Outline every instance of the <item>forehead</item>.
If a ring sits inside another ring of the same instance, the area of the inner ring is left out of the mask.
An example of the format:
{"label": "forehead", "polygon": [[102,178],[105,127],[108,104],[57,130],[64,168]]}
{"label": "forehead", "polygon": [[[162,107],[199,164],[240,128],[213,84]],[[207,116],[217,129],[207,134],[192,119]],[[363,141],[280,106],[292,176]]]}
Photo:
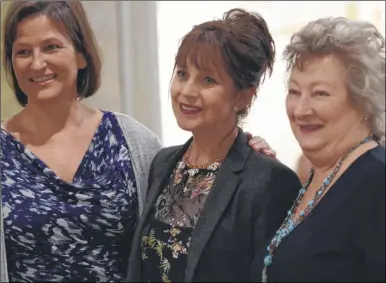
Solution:
{"label": "forehead", "polygon": [[34,40],[44,40],[51,37],[61,39],[61,40],[68,39],[68,35],[63,24],[60,23],[43,14],[37,14],[26,18],[19,22],[17,26],[16,33],[15,43],[27,43]]}
{"label": "forehead", "polygon": [[307,85],[324,84],[338,88],[344,87],[346,78],[346,68],[343,62],[334,54],[318,56],[310,56],[302,59],[295,64],[290,74],[290,81],[307,86]]}
{"label": "forehead", "polygon": [[178,51],[175,62],[176,66],[179,67],[195,68],[197,71],[206,72],[216,73],[223,78],[229,78],[226,69],[227,68],[226,63],[223,58],[221,51],[221,47],[219,43],[212,39],[213,40],[208,39],[208,35],[204,40],[200,35],[194,34],[189,34],[183,41]]}

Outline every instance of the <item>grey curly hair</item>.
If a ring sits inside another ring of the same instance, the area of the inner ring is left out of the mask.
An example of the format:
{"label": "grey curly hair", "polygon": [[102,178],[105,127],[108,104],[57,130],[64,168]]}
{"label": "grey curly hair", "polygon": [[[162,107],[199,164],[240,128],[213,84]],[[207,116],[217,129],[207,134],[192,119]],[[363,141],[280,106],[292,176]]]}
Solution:
{"label": "grey curly hair", "polygon": [[384,146],[385,142],[385,40],[383,35],[379,32],[375,26],[368,22],[350,20],[343,17],[337,17],[333,18],[323,18],[309,23],[298,32],[293,35],[290,42],[286,47],[283,53],[287,66],[288,74],[304,55],[321,54],[337,54],[347,66],[347,89],[352,98],[364,112],[371,125],[371,129],[373,133]]}

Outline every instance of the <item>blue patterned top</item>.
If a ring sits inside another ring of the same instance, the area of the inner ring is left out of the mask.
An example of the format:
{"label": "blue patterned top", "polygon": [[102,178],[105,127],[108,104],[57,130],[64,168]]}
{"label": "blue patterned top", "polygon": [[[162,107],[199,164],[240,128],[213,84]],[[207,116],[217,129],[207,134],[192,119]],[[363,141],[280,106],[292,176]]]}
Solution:
{"label": "blue patterned top", "polygon": [[1,129],[1,149],[3,154],[1,164],[2,197],[6,248],[10,281],[26,282],[37,281],[123,281],[126,275],[130,246],[138,214],[138,203],[135,180],[128,147],[122,131],[114,114],[106,111],[101,122],[75,175],[72,184],[62,180],[38,158],[5,130]]}

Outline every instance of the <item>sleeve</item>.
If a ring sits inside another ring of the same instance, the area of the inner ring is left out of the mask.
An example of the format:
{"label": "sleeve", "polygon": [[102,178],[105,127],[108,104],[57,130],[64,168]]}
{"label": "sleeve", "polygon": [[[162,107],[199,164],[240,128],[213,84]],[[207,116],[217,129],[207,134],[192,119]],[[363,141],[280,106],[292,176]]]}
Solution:
{"label": "sleeve", "polygon": [[279,167],[279,169],[273,171],[266,185],[266,189],[265,196],[261,198],[256,208],[254,215],[254,247],[255,255],[263,252],[271,239],[284,220],[287,214],[287,212],[291,207],[296,198],[298,193],[301,188],[301,184],[296,174],[288,168],[284,167]]}
{"label": "sleeve", "polygon": [[363,253],[365,257],[365,261],[364,261],[367,279],[366,282],[385,282],[385,201],[385,186],[384,171],[381,177],[376,179],[374,178],[366,184],[363,184],[369,186],[366,188],[367,196],[362,198],[361,201],[364,205],[358,212],[358,242],[359,248]]}
{"label": "sleeve", "polygon": [[148,197],[149,191],[151,187],[154,177],[155,165],[159,156],[163,150],[162,148],[154,157],[150,165],[149,172],[148,182],[147,186],[145,202],[146,203]]}
{"label": "sleeve", "polygon": [[7,262],[6,254],[5,241],[4,229],[3,222],[4,221],[3,217],[2,208],[2,204],[0,200],[0,282],[8,282]]}

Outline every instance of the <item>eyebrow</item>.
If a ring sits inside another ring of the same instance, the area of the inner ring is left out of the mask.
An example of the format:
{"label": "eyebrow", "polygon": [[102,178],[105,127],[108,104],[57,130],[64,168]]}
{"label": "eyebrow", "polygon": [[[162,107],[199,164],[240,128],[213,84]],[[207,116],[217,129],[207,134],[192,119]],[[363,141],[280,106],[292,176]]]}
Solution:
{"label": "eyebrow", "polygon": [[[317,80],[319,81],[315,81],[310,84],[312,86],[321,85],[325,85],[329,87],[331,87],[335,89],[337,88],[336,84],[332,84],[328,82],[324,81]],[[296,80],[291,78],[289,81],[289,83],[293,83],[299,86],[300,85]]]}
{"label": "eyebrow", "polygon": [[328,82],[324,81],[316,81],[312,83],[311,82],[311,86],[320,85],[325,85],[329,87],[331,87],[335,89],[337,88],[336,84],[332,84]]}
{"label": "eyebrow", "polygon": [[290,77],[289,83],[293,83],[297,85],[299,85],[299,84],[295,79],[291,78]]}
{"label": "eyebrow", "polygon": [[[50,37],[48,38],[43,40],[42,43],[45,44],[49,42],[55,41],[57,42],[61,42],[59,43],[64,44],[63,41],[58,38],[54,37]],[[25,45],[23,46],[30,45],[26,42],[23,42],[23,40],[20,41],[16,40],[15,40],[13,44],[14,45]]]}

